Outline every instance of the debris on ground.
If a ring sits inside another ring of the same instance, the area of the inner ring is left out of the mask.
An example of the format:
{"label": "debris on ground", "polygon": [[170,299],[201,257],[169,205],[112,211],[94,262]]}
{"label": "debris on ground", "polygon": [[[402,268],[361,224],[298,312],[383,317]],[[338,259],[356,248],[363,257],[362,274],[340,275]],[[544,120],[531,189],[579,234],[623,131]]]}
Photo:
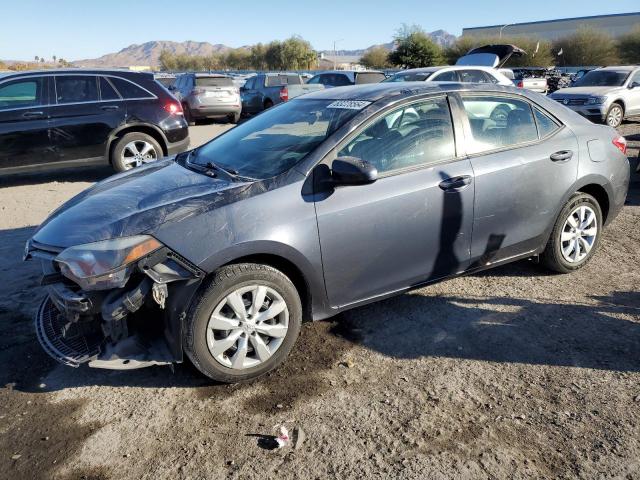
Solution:
{"label": "debris on ground", "polygon": [[282,448],[289,445],[290,440],[289,433],[287,429],[283,424],[279,429],[279,433],[275,440],[278,446],[277,448]]}

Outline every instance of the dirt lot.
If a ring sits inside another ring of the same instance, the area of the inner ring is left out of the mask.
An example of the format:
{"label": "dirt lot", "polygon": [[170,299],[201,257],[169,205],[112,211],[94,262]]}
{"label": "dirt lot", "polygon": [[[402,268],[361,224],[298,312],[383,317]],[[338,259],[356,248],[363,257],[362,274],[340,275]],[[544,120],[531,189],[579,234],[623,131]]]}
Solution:
{"label": "dirt lot", "polygon": [[[601,478],[640,479],[640,176],[636,173],[626,208],[605,233],[602,247],[592,263],[574,276],[550,276],[530,262],[522,262],[470,277],[453,280],[344,314],[330,321],[306,324],[291,359],[277,372],[253,384],[237,386],[212,385],[186,365],[125,372],[73,369],[55,364],[39,348],[30,319],[42,294],[37,264],[20,262],[23,245],[35,226],[60,203],[110,172],[101,169],[70,175],[42,175],[12,180],[0,189],[0,478],[122,479],[309,478]],[[267,450],[264,440],[280,424],[303,426],[307,438],[299,449]],[[623,133],[640,145],[640,123],[624,124]],[[218,126],[197,129],[198,139],[216,133]]]}

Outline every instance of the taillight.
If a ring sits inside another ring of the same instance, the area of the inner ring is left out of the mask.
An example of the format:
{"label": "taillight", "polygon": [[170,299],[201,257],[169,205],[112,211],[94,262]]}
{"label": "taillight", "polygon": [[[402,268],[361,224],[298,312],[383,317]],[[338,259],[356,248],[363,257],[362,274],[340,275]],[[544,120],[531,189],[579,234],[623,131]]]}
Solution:
{"label": "taillight", "polygon": [[182,105],[176,102],[169,102],[164,105],[164,109],[172,115],[182,115],[183,113]]}
{"label": "taillight", "polygon": [[524,84],[522,80],[518,81],[516,85],[518,89],[519,88],[524,88]]}
{"label": "taillight", "polygon": [[613,145],[620,150],[620,152],[626,155],[627,149],[627,143],[625,137],[621,136],[618,136],[612,140]]}
{"label": "taillight", "polygon": [[280,93],[280,97],[282,101],[288,101],[289,98],[288,87],[285,86],[281,88]]}

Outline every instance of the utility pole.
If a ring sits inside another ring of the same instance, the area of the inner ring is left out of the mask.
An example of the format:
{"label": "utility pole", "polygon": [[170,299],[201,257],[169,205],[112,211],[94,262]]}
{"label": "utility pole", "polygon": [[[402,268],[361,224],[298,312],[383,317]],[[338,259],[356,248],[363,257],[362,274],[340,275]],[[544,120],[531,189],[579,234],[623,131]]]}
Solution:
{"label": "utility pole", "polygon": [[503,32],[503,30],[507,27],[513,25],[511,24],[506,24],[502,26],[499,31],[499,38],[502,38]]}

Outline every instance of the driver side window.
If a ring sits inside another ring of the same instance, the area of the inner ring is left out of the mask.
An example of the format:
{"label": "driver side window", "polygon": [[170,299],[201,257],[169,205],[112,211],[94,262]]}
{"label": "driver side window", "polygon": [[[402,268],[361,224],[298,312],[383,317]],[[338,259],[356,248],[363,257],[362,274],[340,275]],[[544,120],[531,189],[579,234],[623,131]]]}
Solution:
{"label": "driver side window", "polygon": [[455,146],[452,122],[448,104],[446,98],[440,97],[405,106],[386,114],[367,127],[340,150],[338,157],[350,156],[359,158],[372,164],[382,173],[438,162],[455,156]]}

